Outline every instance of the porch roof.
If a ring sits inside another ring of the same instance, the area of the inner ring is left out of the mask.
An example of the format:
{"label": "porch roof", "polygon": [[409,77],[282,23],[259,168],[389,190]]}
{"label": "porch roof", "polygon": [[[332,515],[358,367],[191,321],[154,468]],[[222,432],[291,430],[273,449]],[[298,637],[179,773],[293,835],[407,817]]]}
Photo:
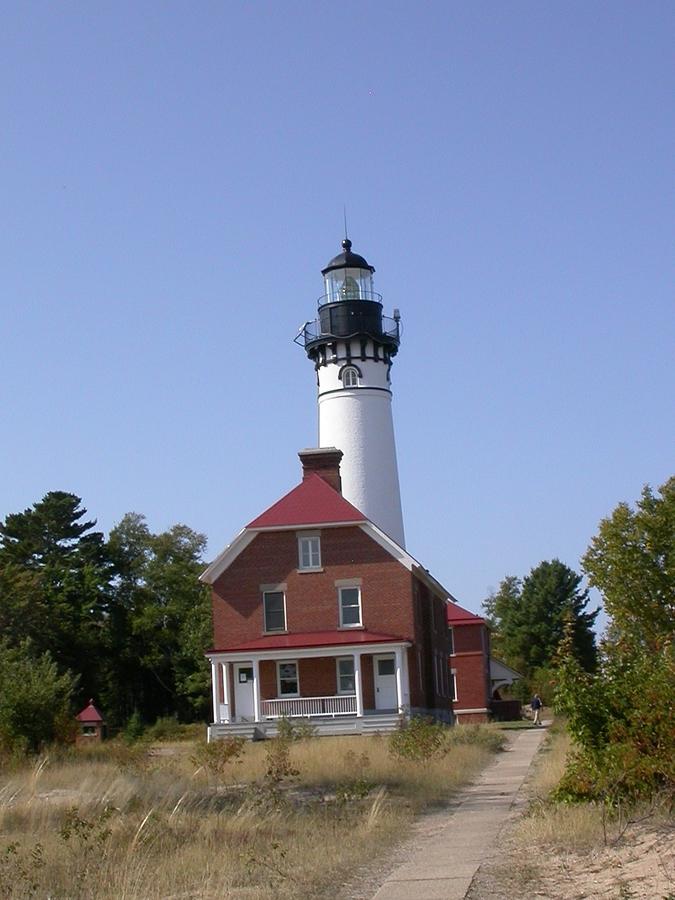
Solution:
{"label": "porch roof", "polygon": [[392,643],[407,643],[405,638],[357,629],[316,632],[266,635],[256,639],[238,644],[208,651],[207,655],[214,653],[227,653],[247,651],[258,651],[284,649],[295,649],[367,644]]}

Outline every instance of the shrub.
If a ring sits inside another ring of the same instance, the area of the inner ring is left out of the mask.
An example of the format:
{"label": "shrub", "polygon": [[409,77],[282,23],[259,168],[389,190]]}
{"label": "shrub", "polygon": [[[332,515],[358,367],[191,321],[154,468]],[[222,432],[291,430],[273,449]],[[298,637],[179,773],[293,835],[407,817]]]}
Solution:
{"label": "shrub", "polygon": [[391,754],[400,759],[415,761],[425,761],[445,754],[449,748],[449,736],[451,728],[441,724],[428,717],[416,716],[407,721],[402,720],[397,731],[391,734],[389,738],[389,750]]}
{"label": "shrub", "polygon": [[127,743],[133,743],[141,739],[144,734],[144,727],[141,716],[138,710],[135,710],[129,718],[123,731],[124,739]]}
{"label": "shrub", "polygon": [[204,742],[198,746],[196,751],[191,758],[194,764],[203,767],[208,774],[221,778],[232,765],[239,762],[246,744],[246,738],[239,736],[230,736],[225,738],[208,743]]}
{"label": "shrub", "polygon": [[559,668],[556,707],[567,715],[569,731],[576,747],[555,795],[562,800],[596,800],[613,805],[623,800],[638,800],[663,791],[675,798],[675,735],[672,724],[675,713],[672,690],[675,673],[675,655],[671,645],[666,644],[660,652],[649,652],[645,648],[625,643],[618,643],[605,646],[597,676],[582,672],[573,658],[563,652]]}
{"label": "shrub", "polygon": [[167,741],[180,740],[184,735],[185,727],[178,722],[177,718],[173,717],[161,717],[156,720],[154,724],[145,730],[144,735],[148,740],[155,741]]}
{"label": "shrub", "polygon": [[69,672],[61,673],[48,652],[35,657],[31,643],[26,641],[18,647],[10,647],[7,642],[0,642],[0,748],[10,755],[23,752],[37,752],[42,744],[56,740],[63,740],[72,720],[71,701],[78,679]]}
{"label": "shrub", "polygon": [[286,781],[293,780],[299,775],[299,771],[292,765],[290,757],[290,741],[282,737],[277,737],[267,742],[266,747],[266,770],[265,779],[268,784],[277,786]]}
{"label": "shrub", "polygon": [[292,719],[285,716],[278,720],[277,725],[277,733],[280,738],[289,741],[300,741],[310,739],[317,736],[317,730],[309,719]]}

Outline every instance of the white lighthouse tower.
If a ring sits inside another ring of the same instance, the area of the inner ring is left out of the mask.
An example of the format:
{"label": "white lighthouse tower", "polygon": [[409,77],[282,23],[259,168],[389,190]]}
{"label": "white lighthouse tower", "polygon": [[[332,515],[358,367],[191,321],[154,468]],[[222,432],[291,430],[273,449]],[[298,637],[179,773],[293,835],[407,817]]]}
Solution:
{"label": "white lighthouse tower", "polygon": [[305,325],[296,339],[302,343],[317,372],[320,447],[335,447],[342,451],[341,475],[343,496],[398,543],[404,547],[404,533],[393,424],[390,374],[393,358],[398,350],[400,337],[398,309],[394,311],[394,319],[382,316],[382,297],[373,291],[373,267],[361,256],[352,252],[350,240],[342,241],[343,252],[331,260],[323,270],[325,294],[318,301],[318,319]]}

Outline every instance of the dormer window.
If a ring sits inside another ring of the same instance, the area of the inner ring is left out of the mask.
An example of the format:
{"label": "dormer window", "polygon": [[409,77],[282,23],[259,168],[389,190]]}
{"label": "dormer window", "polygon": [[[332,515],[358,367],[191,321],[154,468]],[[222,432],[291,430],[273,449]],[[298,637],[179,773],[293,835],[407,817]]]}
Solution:
{"label": "dormer window", "polygon": [[342,371],[342,380],[344,388],[352,388],[358,386],[358,372],[353,366],[347,366]]}
{"label": "dormer window", "polygon": [[321,557],[320,534],[304,534],[298,536],[298,567],[300,571],[315,571],[321,569]]}

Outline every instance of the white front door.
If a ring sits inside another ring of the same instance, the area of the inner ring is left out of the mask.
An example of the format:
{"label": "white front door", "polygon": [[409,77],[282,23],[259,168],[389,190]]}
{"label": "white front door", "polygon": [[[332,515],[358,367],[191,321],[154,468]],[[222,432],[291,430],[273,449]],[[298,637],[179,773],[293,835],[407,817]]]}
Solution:
{"label": "white front door", "polygon": [[255,717],[253,689],[253,666],[249,664],[234,664],[234,684],[235,716],[237,721],[253,721]]}
{"label": "white front door", "polygon": [[377,710],[395,710],[399,707],[397,701],[396,680],[395,659],[394,655],[388,655],[386,656],[374,656],[374,663],[375,705]]}

